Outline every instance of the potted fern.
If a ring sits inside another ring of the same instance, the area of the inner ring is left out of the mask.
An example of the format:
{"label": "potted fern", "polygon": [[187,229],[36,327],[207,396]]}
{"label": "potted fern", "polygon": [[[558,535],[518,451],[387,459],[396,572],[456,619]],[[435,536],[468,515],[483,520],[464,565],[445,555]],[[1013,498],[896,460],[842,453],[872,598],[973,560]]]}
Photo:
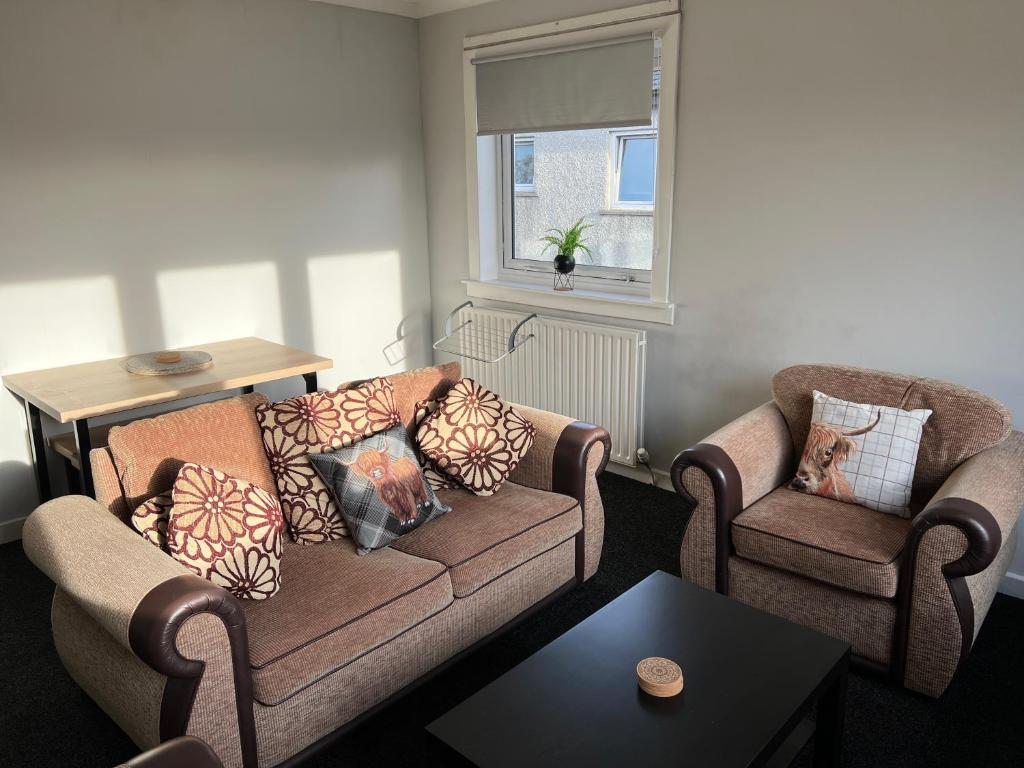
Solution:
{"label": "potted fern", "polygon": [[540,239],[548,244],[543,249],[555,248],[554,267],[555,271],[554,284],[554,291],[566,291],[573,290],[574,284],[574,278],[573,274],[576,264],[575,255],[577,251],[584,253],[589,257],[592,253],[585,243],[583,235],[592,225],[584,223],[584,219],[580,218],[575,224],[565,230],[554,228],[547,230],[548,234]]}

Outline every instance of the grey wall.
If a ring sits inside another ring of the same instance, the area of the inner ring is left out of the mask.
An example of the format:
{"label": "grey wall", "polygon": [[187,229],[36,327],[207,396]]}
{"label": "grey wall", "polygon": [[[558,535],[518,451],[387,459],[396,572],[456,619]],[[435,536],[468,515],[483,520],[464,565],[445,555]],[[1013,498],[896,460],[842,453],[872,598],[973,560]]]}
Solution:
{"label": "grey wall", "polygon": [[[337,368],[322,377],[326,384],[429,362],[426,225],[415,20],[296,0],[0,0],[0,372],[6,373],[244,335],[258,335],[334,357]],[[13,396],[0,391],[0,540],[17,536],[17,523],[36,503],[22,412]],[[297,392],[302,382],[294,381],[275,389],[278,396]],[[395,343],[401,320],[406,340]]]}
{"label": "grey wall", "polygon": [[[1024,55],[1024,4],[998,0],[938,0],[834,2],[815,0],[686,0],[683,26],[672,267],[672,298],[680,305],[675,326],[649,328],[646,441],[656,467],[667,469],[675,453],[768,397],[771,373],[795,362],[834,361],[946,378],[983,390],[1008,404],[1024,425],[1024,304],[1019,300],[1024,273]],[[463,36],[629,5],[623,0],[505,0],[427,19],[419,27],[434,324],[463,299],[467,264],[461,45]],[[1013,569],[1024,574],[1024,546]]]}

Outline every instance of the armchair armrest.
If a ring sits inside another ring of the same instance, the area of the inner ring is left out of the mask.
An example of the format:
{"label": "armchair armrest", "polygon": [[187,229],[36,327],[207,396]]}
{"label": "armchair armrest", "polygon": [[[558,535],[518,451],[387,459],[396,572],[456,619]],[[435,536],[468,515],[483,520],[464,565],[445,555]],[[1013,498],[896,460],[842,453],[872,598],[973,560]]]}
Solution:
{"label": "armchair armrest", "polygon": [[935,696],[943,692],[960,664],[965,661],[1015,549],[1019,516],[1024,500],[1024,435],[1014,431],[1005,441],[965,461],[946,480],[924,510],[916,516],[908,534],[901,565],[898,624],[894,652],[896,678],[915,690]]}
{"label": "armchair armrest", "polygon": [[[81,496],[66,496],[47,502],[31,513],[23,529],[23,546],[29,558],[54,581],[59,591],[115,642],[156,672],[167,677],[159,707],[159,737],[161,741],[195,731],[190,720],[197,707],[205,707],[207,699],[223,691],[200,690],[207,668],[226,669],[237,714],[231,748],[217,750],[222,754],[241,753],[241,764],[256,766],[256,749],[252,702],[252,685],[244,614],[238,600],[227,591],[198,576],[141,537],[93,499]],[[113,717],[122,712],[127,719],[136,703],[126,700],[118,702]],[[106,647],[96,647],[92,653],[106,653]]]}
{"label": "armchair armrest", "polygon": [[577,499],[583,511],[583,535],[578,537],[576,559],[578,580],[583,581],[596,573],[603,545],[604,520],[603,507],[596,479],[605,468],[609,459],[611,443],[609,434],[604,428],[557,414],[521,405],[515,403],[515,408],[536,427],[534,444],[508,479],[513,482],[530,487],[564,494]]}
{"label": "armchair armrest", "polygon": [[783,483],[793,464],[792,440],[784,417],[774,402],[770,401],[740,417],[695,445],[681,452],[673,462],[670,473],[674,488],[693,508],[681,549],[681,564],[683,575],[696,583],[728,595],[728,558],[732,548],[729,525],[741,511]]}
{"label": "armchair armrest", "polygon": [[124,763],[124,768],[223,768],[221,761],[206,743],[193,737],[183,736],[168,741]]}

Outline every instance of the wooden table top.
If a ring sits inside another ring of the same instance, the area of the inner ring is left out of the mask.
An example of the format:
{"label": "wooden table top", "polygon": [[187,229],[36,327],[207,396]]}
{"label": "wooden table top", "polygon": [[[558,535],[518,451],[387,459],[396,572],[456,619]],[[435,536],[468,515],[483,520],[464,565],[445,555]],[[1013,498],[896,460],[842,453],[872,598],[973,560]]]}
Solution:
{"label": "wooden table top", "polygon": [[124,357],[2,376],[3,385],[11,391],[62,423],[220,391],[248,386],[334,367],[332,359],[253,337],[186,346],[180,349],[196,349],[208,352],[213,357],[213,365],[206,369],[190,373],[165,376],[148,376],[128,373],[122,365]]}

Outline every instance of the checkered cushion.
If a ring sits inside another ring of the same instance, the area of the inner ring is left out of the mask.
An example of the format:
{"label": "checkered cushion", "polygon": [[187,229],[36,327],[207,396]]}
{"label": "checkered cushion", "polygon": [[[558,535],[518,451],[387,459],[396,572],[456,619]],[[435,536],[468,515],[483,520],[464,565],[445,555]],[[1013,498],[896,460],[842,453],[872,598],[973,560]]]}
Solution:
{"label": "checkered cushion", "polygon": [[813,395],[812,423],[796,475],[790,486],[794,489],[864,506],[878,511],[908,517],[914,473],[924,424],[933,412],[928,409],[906,411],[896,407],[853,403],[814,390]]}
{"label": "checkered cushion", "polygon": [[312,465],[336,499],[360,554],[387,546],[404,534],[449,511],[437,498],[432,488],[427,484],[403,426],[399,424],[386,431],[348,447],[325,453],[308,455]]}

